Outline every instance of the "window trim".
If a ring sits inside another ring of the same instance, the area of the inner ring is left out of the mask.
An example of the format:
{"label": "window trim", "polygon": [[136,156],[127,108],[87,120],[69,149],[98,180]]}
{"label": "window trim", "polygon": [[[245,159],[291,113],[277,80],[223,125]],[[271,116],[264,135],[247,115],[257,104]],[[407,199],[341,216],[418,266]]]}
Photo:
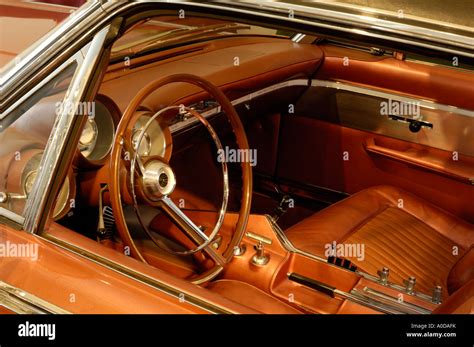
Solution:
{"label": "window trim", "polygon": [[94,73],[106,39],[112,25],[108,25],[104,29],[100,30],[88,44],[75,54],[76,58],[80,55],[81,60],[73,77],[69,88],[64,99],[65,102],[74,106],[70,108],[63,108],[63,112],[57,116],[57,117],[43,155],[40,165],[43,169],[39,173],[25,206],[24,215],[25,220],[23,226],[26,231],[32,233],[38,233],[43,227],[46,221],[49,216],[48,212],[54,201],[53,196],[56,196],[63,181],[63,177],[66,171],[61,169],[61,165],[63,161],[68,155],[66,149],[70,135],[83,123],[84,117],[76,117],[76,111],[77,105],[84,97],[88,89],[90,81]]}
{"label": "window trim", "polygon": [[[0,121],[5,121],[10,114],[36,93],[42,89],[46,85],[64,71],[72,64],[76,63],[77,66],[73,76],[76,74],[83,61],[83,53],[79,51],[57,68],[37,85],[20,98],[6,110],[6,112],[0,115]],[[18,227],[23,228],[25,221],[25,217],[4,207],[0,207],[0,216],[10,221],[15,223]],[[33,185],[32,192],[36,189],[37,179]],[[54,135],[54,128],[50,132],[50,137]],[[23,214],[26,215],[26,205]],[[4,131],[10,126],[11,125],[7,125]],[[66,98],[68,91],[67,91],[64,98]],[[25,200],[28,201],[29,197]]]}

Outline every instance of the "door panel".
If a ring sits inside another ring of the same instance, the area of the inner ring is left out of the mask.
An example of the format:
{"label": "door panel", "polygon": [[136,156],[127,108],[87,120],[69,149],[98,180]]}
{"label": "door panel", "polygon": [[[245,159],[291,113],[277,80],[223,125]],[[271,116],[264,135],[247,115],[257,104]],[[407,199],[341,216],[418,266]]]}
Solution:
{"label": "door panel", "polygon": [[[453,152],[474,156],[474,111],[426,101],[416,98],[407,97],[400,93],[389,93],[373,88],[360,87],[350,83],[333,82],[322,80],[312,80],[312,87],[308,89],[298,102],[295,108],[298,114],[330,121],[345,126],[376,133]],[[410,124],[417,123],[423,126],[417,131],[410,131]]]}
{"label": "door panel", "polygon": [[[351,194],[372,186],[381,185],[392,185],[408,191],[470,222],[474,222],[474,100],[473,72],[428,63],[399,60],[387,55],[375,56],[363,51],[327,44],[318,46],[324,51],[324,61],[312,79],[311,85],[295,106],[295,115],[286,115],[281,118],[277,172],[279,178],[323,187]],[[399,105],[398,109],[392,109],[393,102]],[[423,122],[418,130],[415,122]]]}
{"label": "door panel", "polygon": [[[279,177],[346,192],[351,194],[369,187],[379,185],[392,185],[408,191],[470,222],[474,222],[474,207],[472,203],[474,195],[474,186],[431,169],[383,155],[375,155],[367,150],[367,143],[374,143],[390,149],[401,151],[411,148],[422,153],[427,153],[441,163],[451,156],[451,152],[445,151],[422,145],[400,140],[369,132],[350,128],[308,117],[288,115],[281,118],[280,146],[277,173]],[[460,154],[457,161],[452,161],[450,169],[472,175],[472,158]]]}

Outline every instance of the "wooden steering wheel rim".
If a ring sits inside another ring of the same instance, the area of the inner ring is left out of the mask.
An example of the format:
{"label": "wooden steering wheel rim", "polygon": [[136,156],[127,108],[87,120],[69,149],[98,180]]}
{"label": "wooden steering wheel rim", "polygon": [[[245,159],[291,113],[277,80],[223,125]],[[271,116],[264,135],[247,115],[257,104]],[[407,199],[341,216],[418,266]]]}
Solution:
{"label": "wooden steering wheel rim", "polygon": [[[136,245],[128,229],[122,207],[120,173],[120,164],[123,144],[127,142],[125,138],[126,131],[135,112],[147,97],[159,88],[171,83],[179,82],[192,84],[204,90],[218,102],[228,119],[234,132],[239,149],[249,150],[249,146],[243,125],[234,107],[221,90],[209,82],[200,77],[189,74],[174,74],[152,82],[143,88],[131,101],[124,113],[118,126],[112,149],[109,169],[110,177],[109,187],[111,202],[116,221],[117,229],[122,240],[129,248],[131,256],[143,262],[147,262]],[[244,235],[247,225],[251,207],[252,185],[252,169],[249,161],[242,161],[241,165],[242,171],[242,191],[241,206],[235,230],[229,243],[222,255],[227,264],[234,256],[234,248],[240,244]],[[212,268],[192,279],[193,283],[201,283],[215,277],[223,268],[217,264]]]}

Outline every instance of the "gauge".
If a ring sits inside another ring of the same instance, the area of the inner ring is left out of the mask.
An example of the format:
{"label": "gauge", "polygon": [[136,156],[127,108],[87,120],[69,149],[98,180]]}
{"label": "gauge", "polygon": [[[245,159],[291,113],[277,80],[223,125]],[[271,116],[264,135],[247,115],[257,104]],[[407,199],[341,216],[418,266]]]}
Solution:
{"label": "gauge", "polygon": [[158,120],[151,123],[147,128],[141,140],[140,144],[138,144],[139,137],[149,121],[152,114],[149,112],[138,111],[136,115],[137,120],[132,131],[132,144],[134,149],[136,150],[138,145],[138,154],[141,156],[159,156],[169,160],[171,153],[172,146],[171,135],[168,127],[162,125]]}
{"label": "gauge", "polygon": [[[115,132],[116,125],[120,117],[120,112],[114,102],[106,96],[98,95],[94,104],[94,114],[88,118],[84,125],[79,141],[78,148],[81,155],[89,164],[98,165],[102,164],[112,148]],[[84,159],[80,161],[84,163]]]}
{"label": "gauge", "polygon": [[35,182],[37,175],[38,171],[36,170],[28,172],[27,174],[24,183],[24,191],[26,196],[30,196],[29,195],[31,192],[33,187],[33,183]]}
{"label": "gauge", "polygon": [[94,119],[89,118],[85,125],[79,141],[79,149],[85,158],[91,157],[94,151],[95,146],[97,142],[98,134],[98,128],[96,123]]}
{"label": "gauge", "polygon": [[[73,172],[70,170],[67,175],[61,188],[56,201],[52,216],[55,221],[65,216],[70,209],[69,200],[74,199],[76,190],[75,187],[75,181]],[[43,155],[43,151],[39,151],[29,159],[22,172],[22,185],[24,194],[27,198],[31,193],[35,182],[39,172],[40,162]]]}
{"label": "gauge", "polygon": [[29,159],[26,164],[22,172],[22,179],[21,179],[24,195],[29,196],[33,188],[34,183],[38,174],[38,169],[43,155],[43,151],[39,151]]}
{"label": "gauge", "polygon": [[61,188],[56,201],[53,213],[53,220],[57,220],[63,217],[69,211],[70,207],[68,206],[70,201],[73,197],[73,194],[71,194],[71,183],[68,176],[66,176],[65,180]]}

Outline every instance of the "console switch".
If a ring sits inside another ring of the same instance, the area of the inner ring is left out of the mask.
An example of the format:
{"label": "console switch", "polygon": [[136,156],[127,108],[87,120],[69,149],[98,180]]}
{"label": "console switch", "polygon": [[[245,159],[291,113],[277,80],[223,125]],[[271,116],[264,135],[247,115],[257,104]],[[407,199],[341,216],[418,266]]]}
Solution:
{"label": "console switch", "polygon": [[377,272],[379,276],[379,282],[384,285],[387,285],[388,283],[389,272],[389,268],[387,267],[383,267],[382,270],[380,270]]}
{"label": "console switch", "polygon": [[410,276],[407,280],[404,281],[405,287],[406,292],[411,295],[414,293],[414,288],[416,283],[416,279],[414,276]]}

